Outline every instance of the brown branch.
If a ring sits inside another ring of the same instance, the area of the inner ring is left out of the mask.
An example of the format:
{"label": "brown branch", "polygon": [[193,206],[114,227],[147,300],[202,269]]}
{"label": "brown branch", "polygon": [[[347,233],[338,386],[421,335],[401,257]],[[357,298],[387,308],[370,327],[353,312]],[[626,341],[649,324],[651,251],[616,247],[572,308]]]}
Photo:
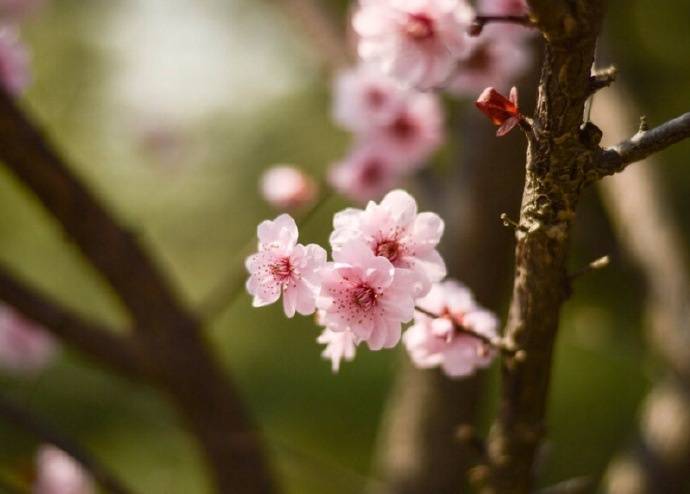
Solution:
{"label": "brown branch", "polygon": [[535,24],[528,15],[476,15],[468,30],[468,34],[471,36],[476,36],[480,35],[487,24],[496,23],[513,24],[522,26],[526,28],[533,28],[537,26]]}
{"label": "brown branch", "polygon": [[0,89],[0,158],[15,176],[35,194],[47,210],[61,225],[83,254],[107,281],[134,319],[137,339],[153,372],[149,382],[166,391],[201,446],[218,492],[232,492],[254,494],[274,492],[274,488],[260,438],[246,412],[234,385],[217,362],[202,334],[202,329],[197,319],[181,305],[166,279],[133,234],[117,223],[96,198],[74,175],[66,163],[39,130],[20,110],[10,96]]}
{"label": "brown branch", "polygon": [[113,330],[90,322],[58,304],[24,284],[13,276],[5,267],[0,264],[0,299],[11,305],[26,317],[38,323],[61,340],[92,359],[98,363],[107,365],[119,372],[130,377],[140,377],[148,373],[144,368],[142,356],[128,339],[115,334]]}
{"label": "brown branch", "polygon": [[597,169],[599,176],[611,175],[622,170],[628,165],[641,160],[672,145],[690,137],[690,111],[655,128],[648,130],[641,130],[632,137],[612,147],[603,150]]}
{"label": "brown branch", "polygon": [[545,38],[545,52],[536,111],[534,117],[534,136],[528,144],[525,184],[519,223],[528,231],[517,231],[516,268],[512,302],[504,337],[527,353],[523,361],[504,357],[502,365],[502,383],[499,414],[490,432],[488,443],[489,479],[481,493],[526,494],[532,490],[536,454],[546,429],[546,408],[551,372],[553,348],[557,333],[561,307],[570,292],[566,267],[570,233],[580,194],[587,182],[587,174],[597,156],[597,148],[581,138],[580,130],[585,103],[590,94],[590,75],[597,38],[603,16],[602,3],[596,0],[579,0],[568,2],[557,0],[528,0],[532,16],[542,30]]}
{"label": "brown branch", "polygon": [[104,491],[110,494],[133,494],[131,490],[124,485],[117,477],[82,446],[30,412],[0,393],[0,417],[13,425],[26,431],[40,441],[51,443],[67,453],[87,470],[95,481],[101,486]]}

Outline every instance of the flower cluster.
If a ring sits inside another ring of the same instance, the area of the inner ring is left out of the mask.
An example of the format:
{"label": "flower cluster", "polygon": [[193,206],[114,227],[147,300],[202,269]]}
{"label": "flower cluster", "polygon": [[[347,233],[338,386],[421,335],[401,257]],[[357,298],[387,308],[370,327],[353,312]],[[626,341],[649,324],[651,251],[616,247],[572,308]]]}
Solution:
{"label": "flower cluster", "polygon": [[[447,87],[452,93],[459,95],[473,94],[489,85],[504,85],[520,74],[526,68],[528,60],[523,40],[527,31],[523,27],[503,23],[491,25],[475,38],[469,35],[470,27],[475,19],[474,9],[464,0],[361,0],[352,20],[354,30],[358,37],[358,53],[363,60],[375,64],[385,72],[406,85],[424,90]],[[481,13],[496,16],[520,16],[528,14],[525,0],[480,0],[477,7]]]}
{"label": "flower cluster", "polygon": [[[305,246],[298,243],[298,227],[287,213],[258,226],[259,250],[247,259],[246,266],[250,276],[246,286],[257,307],[274,303],[282,296],[284,312],[287,316],[316,314],[317,323],[325,328],[317,341],[326,346],[322,356],[331,360],[334,372],[338,370],[342,360],[353,360],[358,345],[364,343],[373,351],[394,347],[400,342],[404,324],[415,318],[417,322],[407,332],[405,340],[414,362],[423,367],[439,365],[451,376],[467,375],[476,368],[488,365],[494,352],[485,346],[487,339],[496,337],[496,320],[488,312],[480,310],[468,292],[464,306],[450,290],[458,285],[449,281],[439,284],[446,276],[445,263],[437,249],[444,230],[444,223],[436,213],[419,212],[414,198],[402,190],[394,190],[386,195],[380,203],[369,202],[365,209],[345,209],[335,215],[330,240],[332,261],[327,261],[325,249],[313,244]],[[422,335],[427,323],[436,327],[445,321],[445,332],[432,331]],[[427,312],[415,313],[415,303]]]}
{"label": "flower cluster", "polygon": [[358,67],[338,73],[334,86],[333,119],[342,128],[354,134],[354,146],[346,157],[333,165],[328,179],[334,188],[348,197],[360,202],[380,197],[398,183],[404,177],[421,167],[443,142],[443,111],[438,96],[403,87],[399,82],[369,64],[362,64]]}

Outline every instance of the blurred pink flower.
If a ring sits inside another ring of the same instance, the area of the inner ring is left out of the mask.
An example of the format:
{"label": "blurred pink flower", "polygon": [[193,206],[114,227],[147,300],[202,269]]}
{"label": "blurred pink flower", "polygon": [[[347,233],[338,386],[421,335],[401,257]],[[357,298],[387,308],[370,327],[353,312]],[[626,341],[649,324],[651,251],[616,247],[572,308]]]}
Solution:
{"label": "blurred pink flower", "polygon": [[29,65],[29,57],[26,49],[19,38],[17,30],[9,26],[4,26],[0,28],[0,83],[3,84],[6,91],[15,96],[20,95],[30,82]]}
{"label": "blurred pink flower", "polygon": [[334,82],[333,95],[333,118],[341,127],[356,133],[367,133],[374,127],[388,124],[394,117],[405,102],[408,92],[401,87],[399,83],[376,68],[367,64],[361,64],[356,67],[340,72]]}
{"label": "blurred pink flower", "polygon": [[331,360],[332,364],[332,370],[334,373],[339,371],[340,364],[342,360],[348,361],[352,361],[355,357],[358,340],[356,336],[350,331],[343,331],[337,332],[325,328],[318,338],[317,343],[327,345],[321,354],[323,358]]}
{"label": "blurred pink flower", "polygon": [[277,165],[266,170],[261,177],[260,187],[263,198],[271,205],[280,210],[292,210],[301,208],[313,202],[317,193],[317,186],[314,180],[297,168],[289,165]]}
{"label": "blurred pink flower", "polygon": [[468,47],[467,30],[474,16],[472,9],[465,0],[360,0],[359,7],[353,17],[353,28],[359,36],[358,51],[361,59],[377,64],[387,73],[406,84],[421,89],[429,89],[439,86],[446,80],[458,58],[464,55]]}
{"label": "blurred pink flower", "polygon": [[440,315],[436,319],[420,311],[415,311],[415,323],[403,334],[403,341],[414,364],[421,368],[440,367],[450,377],[461,377],[473,374],[477,369],[488,367],[496,354],[495,350],[480,339],[456,329],[456,325],[490,339],[497,337],[498,320],[492,313],[480,307],[475,301],[470,291],[463,284],[450,280],[439,284],[434,284],[427,296],[417,301],[417,305],[426,312]]}
{"label": "blurred pink flower", "polygon": [[36,479],[32,490],[32,494],[91,494],[95,492],[92,481],[89,475],[73,458],[63,451],[51,445],[42,445],[38,451],[36,458]]}
{"label": "blurred pink flower", "polygon": [[459,63],[448,87],[449,92],[459,96],[473,96],[488,86],[509,87],[513,85],[516,79],[526,72],[530,63],[529,49],[524,44],[506,40],[481,37],[473,46],[468,56]]}
{"label": "blurred pink flower", "polygon": [[[524,16],[529,14],[528,6],[525,0],[479,0],[476,7],[478,15],[511,16]],[[531,36],[538,31],[513,23],[500,23],[494,22],[485,26],[481,35],[483,39],[488,36],[494,39],[517,39]]]}
{"label": "blurred pink flower", "polygon": [[445,277],[446,269],[444,261],[436,248],[444,232],[444,222],[437,214],[429,212],[418,213],[416,201],[410,194],[399,189],[388,193],[379,204],[369,202],[365,210],[349,208],[334,215],[334,230],[330,237],[330,242],[335,255],[354,239],[362,240],[374,255],[386,257],[396,268],[411,272],[416,297],[425,295],[431,287],[431,283],[439,281]]}
{"label": "blurred pink flower", "polygon": [[305,246],[298,244],[298,228],[293,218],[287,214],[282,214],[272,221],[268,220],[262,222],[257,229],[259,243],[258,252],[248,257],[246,261],[246,267],[250,275],[245,287],[253,297],[253,306],[258,307],[275,303],[283,294],[283,306],[286,316],[290,318],[297,312],[303,315],[312,314],[315,310],[315,299],[320,286],[319,270],[326,264],[326,251],[315,243]]}
{"label": "blurred pink flower", "polygon": [[369,247],[360,241],[352,240],[333,253],[335,262],[329,264],[323,272],[323,281],[318,306],[323,311],[322,322],[328,329],[336,332],[351,331],[359,340],[366,341],[371,351],[394,347],[400,339],[401,324],[409,321],[413,317],[414,307],[413,293],[414,283],[407,270],[397,270],[386,258],[374,255]]}
{"label": "blurred pink flower", "polygon": [[371,131],[368,137],[383,146],[400,169],[409,170],[419,168],[444,141],[443,109],[437,96],[429,93],[414,93],[409,95],[406,102],[388,123]]}
{"label": "blurred pink flower", "polygon": [[7,305],[1,305],[0,310],[0,368],[17,373],[29,374],[39,371],[49,364],[55,355],[57,347],[56,343],[52,336],[39,326],[28,320]]}
{"label": "blurred pink flower", "polygon": [[332,165],[328,177],[328,181],[334,189],[350,199],[359,202],[365,202],[370,199],[378,198],[397,184],[402,177],[403,173],[396,165],[384,147],[371,142],[364,142],[357,145],[345,159]]}

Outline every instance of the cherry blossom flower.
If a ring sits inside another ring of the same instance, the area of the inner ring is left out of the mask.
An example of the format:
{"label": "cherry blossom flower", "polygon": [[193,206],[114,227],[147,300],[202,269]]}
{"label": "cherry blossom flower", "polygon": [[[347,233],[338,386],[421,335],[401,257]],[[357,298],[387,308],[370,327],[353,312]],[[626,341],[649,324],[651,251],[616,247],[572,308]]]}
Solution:
{"label": "cherry blossom flower", "polygon": [[51,445],[44,445],[39,448],[36,458],[36,478],[32,490],[33,494],[91,494],[95,492],[91,477],[73,458],[63,451]]}
{"label": "cherry blossom flower", "polygon": [[[415,311],[415,322],[404,334],[403,341],[414,364],[421,368],[440,367],[450,377],[461,377],[471,375],[478,369],[488,367],[497,353],[487,342],[468,333],[476,333],[489,340],[497,337],[498,320],[492,313],[480,307],[475,301],[470,291],[465,286],[455,281],[449,280],[439,284],[434,284],[427,296],[417,301],[419,308],[425,311]],[[433,319],[426,312],[439,315]],[[463,332],[457,329],[462,328],[468,332]]]}
{"label": "cherry blossom flower", "polygon": [[0,367],[11,372],[26,374],[32,374],[42,369],[50,363],[56,353],[57,347],[55,340],[41,327],[26,319],[9,306],[0,306]]}
{"label": "cherry blossom flower", "polygon": [[367,133],[374,127],[389,124],[403,105],[409,93],[394,79],[384,74],[376,68],[367,64],[360,64],[355,68],[340,72],[334,81],[333,117],[334,121],[346,129],[358,133]]}
{"label": "cherry blossom flower", "polygon": [[444,83],[449,75],[456,61],[466,53],[468,46],[467,30],[474,16],[472,9],[465,0],[360,0],[359,7],[353,17],[353,25],[355,32],[359,35],[358,52],[362,59],[377,64],[385,72],[406,84],[424,90],[433,88]]}
{"label": "cherry blossom flower", "polygon": [[[479,0],[477,4],[477,10],[479,15],[506,16],[525,16],[529,14],[529,9],[525,0]],[[483,35],[488,35],[495,39],[511,39],[513,40],[528,37],[534,34],[536,30],[512,23],[491,23],[483,28]]]}
{"label": "cherry blossom flower", "polygon": [[437,214],[429,212],[418,213],[416,201],[410,194],[401,190],[394,190],[386,195],[379,205],[370,201],[364,210],[349,208],[334,215],[334,230],[330,237],[330,241],[334,254],[342,250],[347,243],[354,239],[362,240],[374,255],[386,257],[397,269],[408,270],[412,273],[415,287],[415,296],[422,296],[428,292],[432,282],[440,281],[446,274],[445,262],[436,249],[444,230],[444,222]]}
{"label": "cherry blossom flower", "polygon": [[503,136],[512,130],[520,121],[522,117],[518,107],[517,87],[511,88],[509,99],[506,98],[492,87],[487,87],[481,94],[475,103],[478,109],[488,116],[494,124],[499,126],[497,132],[497,136]]}
{"label": "cherry blossom flower", "polygon": [[394,347],[400,339],[402,323],[410,321],[414,312],[414,281],[409,275],[409,271],[396,269],[386,257],[376,256],[368,246],[357,240],[352,240],[333,253],[335,262],[329,264],[323,271],[321,294],[318,300],[318,308],[323,311],[322,322],[329,330],[336,332],[350,331],[361,341],[365,341],[371,350]]}
{"label": "cherry blossom flower", "polygon": [[382,145],[400,169],[407,170],[415,169],[423,165],[425,160],[443,143],[444,133],[443,111],[438,96],[427,93],[413,93],[408,97],[406,102],[388,123],[382,126],[371,130],[369,137]]}
{"label": "cherry blossom flower", "polygon": [[334,189],[350,199],[361,202],[380,197],[398,183],[403,174],[384,147],[373,142],[366,142],[357,145],[345,159],[332,165],[328,177],[328,181]]}
{"label": "cherry blossom flower", "polygon": [[473,95],[490,85],[503,86],[508,86],[524,73],[529,66],[530,61],[529,52],[522,44],[500,39],[489,39],[482,37],[473,46],[467,58],[459,62],[454,76],[448,86],[448,91],[458,96]]}
{"label": "cherry blossom flower", "polygon": [[248,257],[246,261],[246,267],[250,275],[245,287],[253,297],[253,307],[259,307],[274,303],[283,295],[283,308],[287,317],[291,318],[297,312],[303,315],[312,314],[315,310],[315,300],[320,284],[319,270],[326,264],[326,251],[315,243],[304,246],[298,243],[298,228],[293,218],[287,214],[282,214],[272,221],[267,220],[259,224],[257,231],[259,243],[258,252]]}
{"label": "cherry blossom flower", "polygon": [[317,186],[314,180],[297,168],[287,165],[278,165],[268,169],[261,177],[260,187],[263,198],[274,207],[281,210],[292,210],[301,208],[313,202],[317,193]]}
{"label": "cherry blossom flower", "polygon": [[332,360],[332,371],[335,373],[339,371],[341,360],[352,361],[356,353],[356,346],[358,342],[358,338],[349,330],[337,332],[325,328],[318,338],[317,343],[327,345],[321,354],[324,359]]}
{"label": "cherry blossom flower", "polygon": [[29,69],[29,57],[26,48],[20,41],[17,30],[9,26],[0,27],[0,83],[2,83],[6,91],[15,96],[21,94],[28,84],[30,80]]}

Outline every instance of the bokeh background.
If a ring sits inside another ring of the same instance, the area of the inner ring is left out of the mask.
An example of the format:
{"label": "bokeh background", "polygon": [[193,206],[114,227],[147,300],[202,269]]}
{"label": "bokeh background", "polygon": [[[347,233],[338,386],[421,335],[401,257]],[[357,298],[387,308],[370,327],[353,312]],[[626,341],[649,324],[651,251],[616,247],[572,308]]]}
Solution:
{"label": "bokeh background", "polygon": [[[23,26],[23,36],[31,48],[33,81],[24,101],[83,178],[148,243],[190,304],[201,304],[214,287],[241,266],[242,253],[260,220],[276,215],[258,196],[257,179],[270,164],[293,162],[318,177],[345,152],[350,139],[330,121],[329,79],[317,50],[294,19],[287,16],[277,0],[50,0]],[[287,493],[359,493],[369,481],[379,421],[403,350],[374,353],[363,351],[334,376],[315,342],[318,330],[309,318],[285,319],[278,305],[255,311],[244,293],[224,310],[208,333],[265,433],[274,466]],[[595,191],[588,192],[580,210],[572,257],[574,269],[606,253],[612,255],[612,267],[579,280],[574,299],[567,304],[559,343],[551,397],[550,436],[541,467],[543,483],[604,470],[610,457],[634,437],[638,406],[647,389],[663,370],[649,349],[643,334],[642,278],[619,249]],[[56,362],[36,376],[0,375],[1,388],[87,445],[141,493],[202,494],[208,489],[197,450],[168,405],[151,390],[114,377],[64,348]],[[643,111],[654,124],[690,109],[689,9],[685,0],[653,1],[610,1],[603,58],[614,61]],[[86,315],[122,325],[124,320],[107,289],[29,193],[0,168],[0,257],[30,281]],[[686,142],[660,156],[669,197],[690,240],[690,147]],[[0,475],[22,479],[31,471],[36,444],[30,436],[0,423]],[[332,213],[349,203],[335,196],[302,229],[303,240],[326,244]],[[323,0],[323,7],[344,25],[347,2]],[[447,100],[451,124],[471,108],[469,101]],[[486,422],[492,416],[496,377],[493,368],[483,408]],[[446,174],[448,150],[429,173]],[[521,166],[518,155],[504,166]],[[497,289],[509,295],[509,280]],[[505,306],[493,308],[504,316]]]}

